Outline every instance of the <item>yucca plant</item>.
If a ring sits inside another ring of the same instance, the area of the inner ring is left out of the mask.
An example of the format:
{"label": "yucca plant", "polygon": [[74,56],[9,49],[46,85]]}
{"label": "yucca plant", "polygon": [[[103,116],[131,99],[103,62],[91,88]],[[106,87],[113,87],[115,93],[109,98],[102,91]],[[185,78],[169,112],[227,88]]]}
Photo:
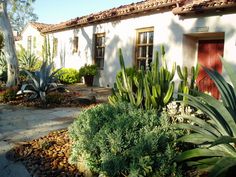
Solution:
{"label": "yucca plant", "polygon": [[183,123],[177,124],[177,127],[190,130],[191,133],[184,136],[178,140],[181,141],[191,143],[197,145],[195,149],[189,150],[184,152],[180,155],[176,157],[176,161],[187,161],[188,165],[196,167],[201,171],[209,172],[209,177],[227,176],[227,173],[233,170],[231,169],[236,167],[236,88],[236,83],[235,79],[236,75],[232,66],[228,63],[222,59],[224,66],[233,86],[226,82],[224,78],[216,71],[211,69],[204,68],[207,73],[215,83],[221,94],[222,101],[216,99],[204,93],[196,92],[197,96],[195,97],[188,95],[187,96],[189,100],[189,105],[190,105],[202,111],[209,118],[206,121],[197,117],[185,116],[184,118],[188,121],[192,122],[192,124],[187,123]]}
{"label": "yucca plant", "polygon": [[22,85],[21,90],[16,94],[26,94],[24,93],[30,94],[29,99],[34,99],[39,97],[41,99],[42,103],[45,103],[46,101],[46,94],[51,91],[54,91],[57,87],[58,86],[55,81],[56,80],[55,75],[60,69],[59,69],[54,72],[52,72],[52,70],[53,64],[47,65],[46,61],[45,63],[44,61],[39,71],[34,71],[36,72],[32,73],[26,70],[24,70],[28,76],[29,78],[29,79],[28,83]]}
{"label": "yucca plant", "polygon": [[26,53],[28,52],[24,53],[19,59],[19,62],[20,68],[26,70],[30,71],[34,71],[35,69],[36,64],[38,61],[39,60],[37,56],[32,53]]}

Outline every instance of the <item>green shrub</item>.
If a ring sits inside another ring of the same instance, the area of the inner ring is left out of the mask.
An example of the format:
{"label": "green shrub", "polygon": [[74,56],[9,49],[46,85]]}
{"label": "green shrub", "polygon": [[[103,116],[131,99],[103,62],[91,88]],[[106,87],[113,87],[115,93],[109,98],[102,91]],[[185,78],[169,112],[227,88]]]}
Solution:
{"label": "green shrub", "polygon": [[89,75],[94,76],[98,73],[97,65],[89,65],[85,64],[85,66],[81,67],[79,71],[81,76],[81,77],[86,76],[91,76]]}
{"label": "green shrub", "polygon": [[[127,76],[133,77],[137,75],[139,73],[137,69],[134,67],[127,67],[129,68],[125,68],[125,73],[126,71]],[[117,73],[117,77],[122,78],[122,71],[120,71]]]}
{"label": "green shrub", "polygon": [[81,78],[81,77],[78,70],[71,68],[63,68],[58,72],[57,76],[58,74],[58,78],[61,82],[62,83],[67,84],[71,84],[75,83],[80,82]]}
{"label": "green shrub", "polygon": [[91,171],[108,176],[159,176],[163,177],[168,176],[182,176],[180,167],[177,167],[175,163],[172,162],[172,158],[179,152],[175,149],[177,145],[173,142],[183,132],[174,130],[168,121],[166,115],[158,116],[155,110],[151,110],[145,111],[137,108],[127,103],[119,103],[115,106],[105,104],[97,106],[92,109],[86,110],[80,114],[80,115],[76,120],[69,128],[69,133],[73,143],[70,161],[76,164],[83,160],[85,164]]}

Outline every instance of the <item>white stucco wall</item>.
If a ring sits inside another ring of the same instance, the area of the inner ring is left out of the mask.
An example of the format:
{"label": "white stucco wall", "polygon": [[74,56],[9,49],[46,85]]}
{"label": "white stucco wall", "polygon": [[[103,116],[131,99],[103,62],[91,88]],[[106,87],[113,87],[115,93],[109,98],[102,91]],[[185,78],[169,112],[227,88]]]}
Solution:
{"label": "white stucco wall", "polygon": [[[22,40],[21,40],[15,44],[17,45],[21,44],[27,51],[27,48],[28,36],[32,36],[32,39],[31,52],[39,56],[40,57],[41,57],[42,47],[44,42],[44,38],[43,35],[35,28],[31,26],[33,25],[28,24],[25,28],[21,35],[22,36]],[[34,47],[34,36],[36,39],[36,44],[35,46],[37,47]],[[17,46],[17,49],[19,49],[19,46]]]}
{"label": "white stucco wall", "polygon": [[[187,17],[183,18],[179,16],[175,16],[172,12],[164,12],[162,13],[116,21],[89,26],[72,30],[69,30],[61,32],[57,32],[49,35],[58,38],[58,55],[55,60],[57,67],[61,67],[60,59],[64,50],[65,52],[65,67],[72,67],[78,69],[86,63],[91,64],[93,61],[93,42],[94,34],[99,33],[105,33],[106,44],[105,53],[105,63],[104,70],[100,71],[100,76],[95,83],[101,86],[113,86],[116,74],[120,69],[118,57],[118,48],[122,48],[126,66],[132,66],[134,62],[135,40],[136,34],[136,30],[140,28],[150,27],[154,27],[154,51],[159,49],[160,45],[164,43],[167,53],[168,64],[174,61],[180,65],[195,65],[197,57],[197,40],[204,38],[209,38],[208,33],[224,33],[225,44],[224,53],[225,58],[236,65],[236,23],[233,23],[236,18],[236,14],[219,15],[215,15],[207,17]],[[74,35],[79,36],[79,51],[72,55],[72,40]],[[185,37],[190,34],[195,36],[188,38]],[[199,30],[200,30],[207,34],[203,35]]]}

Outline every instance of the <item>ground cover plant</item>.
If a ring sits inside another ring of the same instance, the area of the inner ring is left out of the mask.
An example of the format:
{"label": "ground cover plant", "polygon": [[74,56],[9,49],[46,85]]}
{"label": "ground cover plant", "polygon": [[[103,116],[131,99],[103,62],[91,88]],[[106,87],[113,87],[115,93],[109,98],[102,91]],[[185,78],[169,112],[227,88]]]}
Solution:
{"label": "ground cover plant", "polygon": [[170,124],[169,120],[166,115],[158,115],[156,110],[148,110],[138,109],[134,106],[128,103],[120,102],[114,106],[107,104],[100,105],[88,110],[83,111],[69,128],[69,134],[72,140],[72,151],[70,159],[72,163],[81,165],[81,163],[94,173],[101,174],[108,176],[159,176],[163,177],[168,176],[184,176],[182,174],[181,167],[174,163],[172,159],[179,153],[175,140],[181,135],[183,135],[183,131],[175,130]]}
{"label": "ground cover plant", "polygon": [[187,161],[187,164],[194,167],[198,167],[199,171],[205,172],[209,172],[209,177],[213,177],[226,176],[231,177],[235,175],[236,167],[236,97],[236,86],[234,68],[230,64],[223,60],[224,66],[230,78],[232,85],[225,81],[225,80],[217,71],[205,68],[204,69],[215,83],[220,92],[222,101],[217,100],[214,98],[204,93],[196,92],[197,96],[195,97],[188,95],[187,96],[190,105],[202,111],[202,112],[209,117],[206,121],[196,117],[190,116],[183,116],[184,119],[192,122],[192,124],[187,123],[182,123],[177,125],[179,128],[191,130],[190,134],[187,134],[178,140],[181,141],[191,143],[197,145],[195,149],[189,150],[184,152],[175,159],[178,161]]}

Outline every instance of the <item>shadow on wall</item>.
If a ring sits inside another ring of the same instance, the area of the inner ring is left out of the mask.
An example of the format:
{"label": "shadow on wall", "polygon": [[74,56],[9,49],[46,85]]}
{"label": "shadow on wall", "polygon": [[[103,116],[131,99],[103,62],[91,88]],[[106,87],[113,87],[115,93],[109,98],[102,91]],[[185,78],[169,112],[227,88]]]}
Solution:
{"label": "shadow on wall", "polygon": [[63,67],[65,67],[65,63],[66,51],[65,46],[61,46],[60,55],[60,65],[61,69]]}
{"label": "shadow on wall", "polygon": [[90,38],[88,34],[83,27],[82,29],[81,27],[81,33],[85,40],[86,40],[86,44],[84,52],[85,52],[85,61],[86,59],[85,63],[88,63],[89,59],[89,54],[87,53],[90,53],[92,58],[93,58],[93,42],[94,38],[93,40],[94,37],[93,37],[95,33],[96,26],[93,26],[92,29],[91,35],[92,33],[92,38]]}

